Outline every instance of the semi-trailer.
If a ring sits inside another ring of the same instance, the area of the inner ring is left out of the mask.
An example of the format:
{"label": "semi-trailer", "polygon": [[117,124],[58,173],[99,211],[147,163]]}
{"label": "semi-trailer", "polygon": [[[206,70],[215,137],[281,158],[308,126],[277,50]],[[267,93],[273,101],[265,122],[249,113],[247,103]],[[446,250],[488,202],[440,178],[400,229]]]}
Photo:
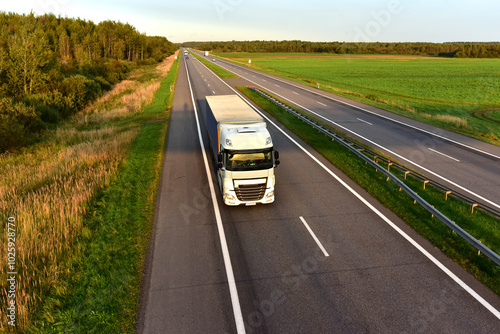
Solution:
{"label": "semi-trailer", "polygon": [[274,150],[272,139],[264,119],[257,113],[237,95],[217,95],[206,97],[206,111],[204,119],[209,138],[209,145],[214,164],[218,182],[223,198],[224,203],[231,206],[244,205],[266,204],[274,202],[275,198],[274,190],[275,184],[274,168],[279,164],[279,153]]}

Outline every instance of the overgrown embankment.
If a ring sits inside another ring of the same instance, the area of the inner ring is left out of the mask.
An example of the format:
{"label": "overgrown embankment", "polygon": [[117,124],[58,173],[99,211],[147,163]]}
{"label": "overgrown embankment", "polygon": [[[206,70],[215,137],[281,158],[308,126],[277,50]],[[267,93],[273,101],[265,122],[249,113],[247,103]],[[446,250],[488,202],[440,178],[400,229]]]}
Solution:
{"label": "overgrown embankment", "polygon": [[[16,327],[9,326],[3,316],[0,329],[9,332],[132,332],[137,311],[143,260],[153,219],[155,195],[159,180],[173,87],[177,76],[178,64],[172,56],[159,66],[142,67],[131,73],[128,80],[121,83],[91,106],[68,120],[57,129],[47,132],[38,144],[16,153],[5,153],[0,156],[0,214],[2,221],[14,216],[17,224],[16,252],[17,256]],[[2,279],[0,305],[2,315],[7,313],[6,280]],[[6,272],[6,239],[0,238],[0,267]],[[5,224],[1,224],[0,233],[5,234]]]}

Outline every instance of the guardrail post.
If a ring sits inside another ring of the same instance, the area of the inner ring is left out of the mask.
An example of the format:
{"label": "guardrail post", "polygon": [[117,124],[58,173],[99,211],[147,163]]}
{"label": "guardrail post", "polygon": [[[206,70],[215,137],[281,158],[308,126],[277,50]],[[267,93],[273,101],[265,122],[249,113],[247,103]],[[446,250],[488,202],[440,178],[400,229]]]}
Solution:
{"label": "guardrail post", "polygon": [[471,215],[474,211],[474,208],[478,206],[480,204],[472,204],[471,207]]}
{"label": "guardrail post", "polygon": [[[481,251],[479,249],[478,252],[478,256],[481,255]],[[483,243],[480,241],[479,239],[479,243]]]}
{"label": "guardrail post", "polygon": [[389,162],[387,168],[388,171],[390,171],[390,166],[394,165],[393,164],[392,162]]}
{"label": "guardrail post", "polygon": [[429,180],[425,180],[424,182],[423,180],[423,189],[425,189],[426,184],[430,182]]}
{"label": "guardrail post", "polygon": [[405,181],[407,179],[407,175],[411,172],[409,171],[405,171],[404,177]]}
{"label": "guardrail post", "polygon": [[445,198],[446,202],[447,200],[448,195],[452,193],[452,191],[446,191],[445,194]]}

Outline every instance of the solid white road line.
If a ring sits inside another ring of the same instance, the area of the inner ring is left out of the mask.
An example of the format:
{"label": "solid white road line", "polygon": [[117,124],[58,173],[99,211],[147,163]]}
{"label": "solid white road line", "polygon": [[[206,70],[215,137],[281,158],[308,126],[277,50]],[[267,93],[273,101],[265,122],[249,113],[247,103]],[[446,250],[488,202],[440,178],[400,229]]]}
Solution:
{"label": "solid white road line", "polygon": [[461,161],[457,159],[443,153],[435,150],[431,148],[427,148],[431,151],[435,153],[439,154],[455,161],[459,162]]}
{"label": "solid white road line", "polygon": [[302,216],[299,216],[300,219],[315,241],[325,256],[325,257],[329,257],[329,255],[327,251],[325,249],[308,224]]}
{"label": "solid white road line", "polygon": [[362,119],[358,118],[356,119],[367,124],[372,125],[373,125],[373,124]]}
{"label": "solid white road line", "polygon": [[211,194],[220,241],[229,288],[233,311],[238,334],[242,334],[246,333],[242,314],[232,266],[226,239],[221,217],[215,192],[213,185],[212,178],[205,150],[204,142],[203,142],[198,113],[189,76],[189,72],[186,63],[185,64],[186,72],[193,106],[195,113],[196,122],[200,144]]}
{"label": "solid white road line", "polygon": [[364,204],[377,215],[396,231],[433,263],[481,304],[496,317],[500,320],[500,312],[484,299],[444,265],[415,241],[388,218],[371,204],[333,172],[306,149],[302,146],[283,130],[255,107],[243,96],[237,91],[230,86],[207,67],[210,72],[244,100],[245,102],[257,112],[270,124],[271,124],[291,141],[328,173]]}

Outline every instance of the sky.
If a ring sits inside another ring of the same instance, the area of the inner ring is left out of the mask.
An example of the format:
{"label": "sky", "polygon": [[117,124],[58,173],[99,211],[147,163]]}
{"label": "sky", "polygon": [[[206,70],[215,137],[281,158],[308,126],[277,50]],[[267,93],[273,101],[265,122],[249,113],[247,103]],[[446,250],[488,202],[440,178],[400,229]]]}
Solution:
{"label": "sky", "polygon": [[496,0],[310,0],[303,1],[293,0],[138,0],[2,0],[0,11],[20,13],[34,12],[39,15],[49,12],[59,16],[86,19],[97,23],[107,19],[131,24],[140,32],[149,35],[165,36],[172,42],[179,43],[190,41],[265,40],[284,40],[366,42],[437,42],[472,41],[479,42],[500,41],[500,1]]}

